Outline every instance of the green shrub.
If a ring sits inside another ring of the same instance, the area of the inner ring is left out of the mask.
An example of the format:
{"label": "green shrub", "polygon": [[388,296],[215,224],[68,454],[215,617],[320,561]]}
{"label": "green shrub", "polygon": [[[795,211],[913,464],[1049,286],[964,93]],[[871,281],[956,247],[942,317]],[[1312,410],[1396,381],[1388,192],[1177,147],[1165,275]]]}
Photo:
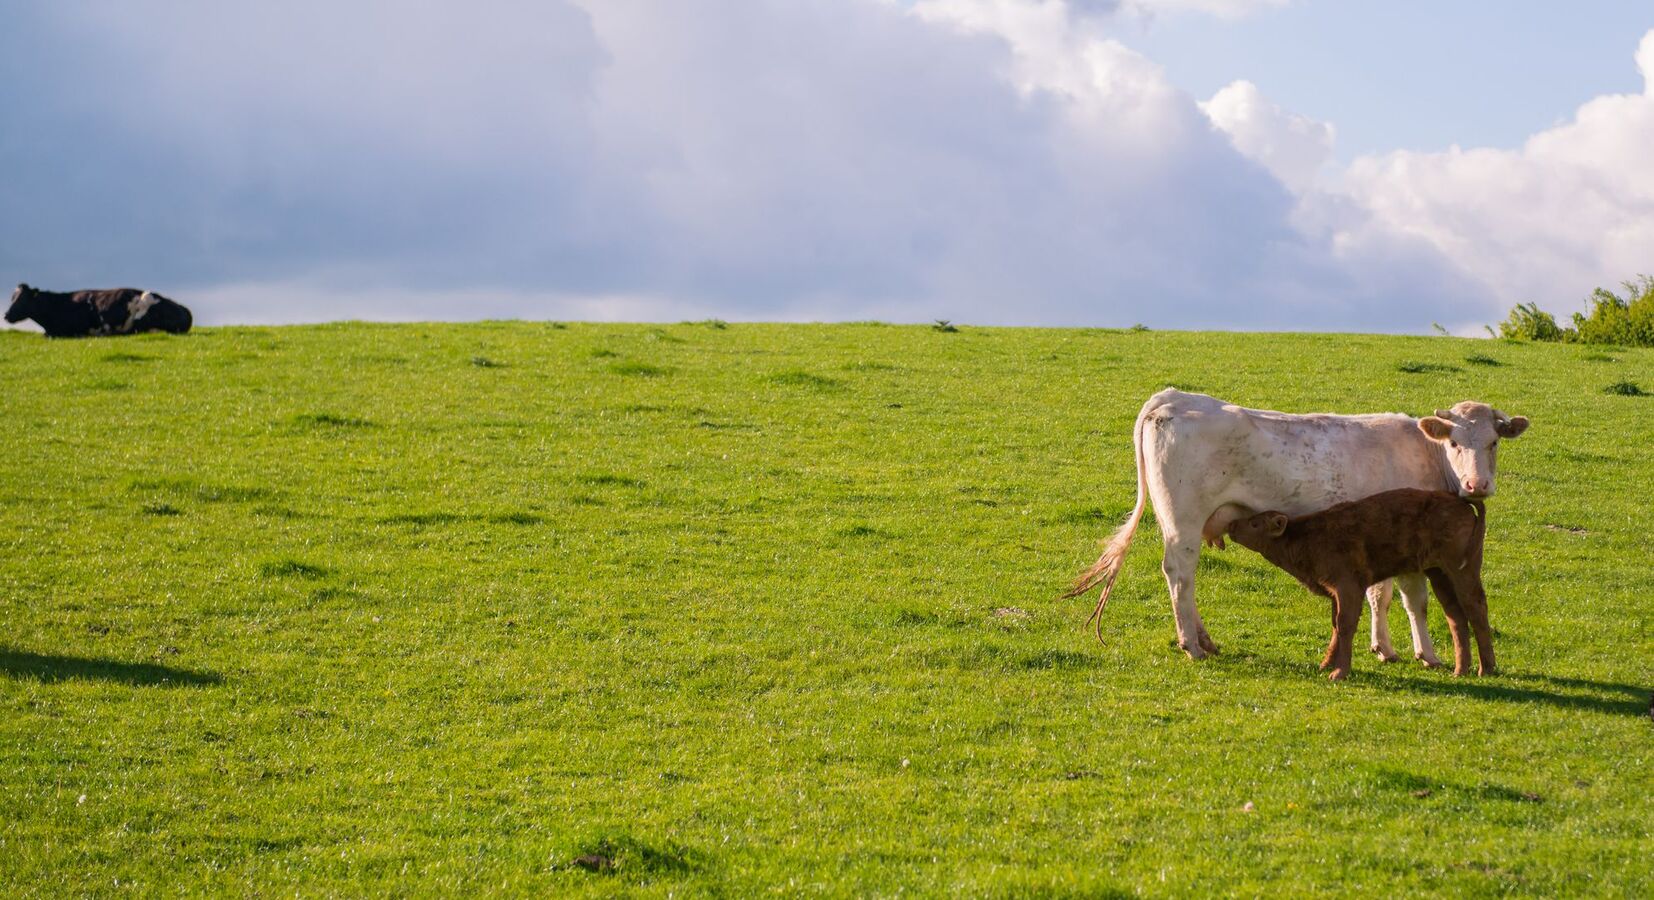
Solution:
{"label": "green shrub", "polygon": [[1591,297],[1591,315],[1574,314],[1573,321],[1581,342],[1595,344],[1618,344],[1630,346],[1654,346],[1654,277],[1643,275],[1636,280],[1623,282],[1625,297],[1603,288],[1596,288]]}
{"label": "green shrub", "polygon": [[1643,275],[1622,283],[1624,297],[1606,288],[1597,288],[1589,298],[1590,314],[1576,313],[1572,316],[1573,328],[1559,326],[1554,317],[1538,308],[1535,303],[1518,304],[1498,330],[1502,337],[1538,341],[1552,341],[1654,347],[1654,276]]}
{"label": "green shrub", "polygon": [[1550,342],[1561,341],[1570,341],[1574,339],[1572,332],[1559,326],[1552,315],[1541,310],[1534,303],[1520,304],[1513,308],[1509,316],[1498,328],[1501,337]]}

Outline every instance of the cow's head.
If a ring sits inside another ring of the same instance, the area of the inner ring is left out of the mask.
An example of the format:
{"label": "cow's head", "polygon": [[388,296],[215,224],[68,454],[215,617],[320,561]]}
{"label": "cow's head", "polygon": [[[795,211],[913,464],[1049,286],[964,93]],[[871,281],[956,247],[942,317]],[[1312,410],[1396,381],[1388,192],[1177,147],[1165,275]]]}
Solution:
{"label": "cow's head", "polygon": [[32,288],[26,284],[19,284],[12,295],[10,304],[5,315],[5,320],[10,323],[15,323],[30,317],[33,313],[34,301],[38,293],[36,289]]}
{"label": "cow's head", "polygon": [[1418,424],[1425,435],[1442,445],[1460,495],[1469,498],[1484,498],[1494,495],[1497,446],[1501,438],[1516,438],[1524,432],[1530,423],[1526,417],[1508,416],[1486,404],[1465,400],[1448,410],[1438,410],[1435,415],[1422,418]]}

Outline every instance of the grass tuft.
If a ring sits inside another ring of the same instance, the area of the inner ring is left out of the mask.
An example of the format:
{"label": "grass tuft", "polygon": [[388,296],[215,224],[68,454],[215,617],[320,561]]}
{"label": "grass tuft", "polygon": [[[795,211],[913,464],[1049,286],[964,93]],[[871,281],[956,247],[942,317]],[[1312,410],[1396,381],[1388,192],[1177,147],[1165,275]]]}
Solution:
{"label": "grass tuft", "polygon": [[261,563],[257,569],[262,576],[276,578],[294,577],[313,580],[325,578],[331,574],[327,568],[290,558],[282,558]]}
{"label": "grass tuft", "polygon": [[645,486],[645,482],[637,478],[609,472],[582,474],[575,477],[578,482],[589,485],[626,487],[631,488],[640,488]]}
{"label": "grass tuft", "polygon": [[372,428],[374,423],[364,418],[349,416],[328,412],[306,413],[293,416],[290,421],[294,426],[316,430],[346,430]]}
{"label": "grass tuft", "polygon": [[545,518],[539,514],[523,511],[492,514],[486,517],[486,521],[492,524],[505,525],[527,526],[541,524]]}
{"label": "grass tuft", "polygon": [[580,848],[568,861],[569,868],[599,875],[634,876],[680,876],[694,871],[701,864],[695,851],[674,843],[649,843],[624,832],[604,835]]}
{"label": "grass tuft", "polygon": [[1490,367],[1500,367],[1506,364],[1495,358],[1482,354],[1472,354],[1465,357],[1465,362],[1474,365]]}
{"label": "grass tuft", "polygon": [[667,368],[638,361],[623,361],[610,365],[609,370],[613,373],[624,376],[653,378],[667,375],[671,371]]}
{"label": "grass tuft", "polygon": [[766,377],[772,384],[794,387],[802,387],[822,391],[833,391],[842,389],[843,383],[836,379],[802,370],[795,369],[774,373]]}
{"label": "grass tuft", "polygon": [[1406,374],[1438,374],[1462,372],[1460,367],[1445,364],[1409,361],[1397,364],[1396,370]]}
{"label": "grass tuft", "polygon": [[889,537],[887,533],[870,525],[859,523],[839,530],[838,534],[845,537],[857,538],[862,537]]}
{"label": "grass tuft", "polygon": [[1602,393],[1620,396],[1646,396],[1647,392],[1634,382],[1627,380],[1620,380],[1605,387]]}
{"label": "grass tuft", "polygon": [[383,517],[379,521],[385,524],[410,525],[423,527],[427,526],[451,524],[464,521],[465,517],[455,513],[439,512],[402,513]]}

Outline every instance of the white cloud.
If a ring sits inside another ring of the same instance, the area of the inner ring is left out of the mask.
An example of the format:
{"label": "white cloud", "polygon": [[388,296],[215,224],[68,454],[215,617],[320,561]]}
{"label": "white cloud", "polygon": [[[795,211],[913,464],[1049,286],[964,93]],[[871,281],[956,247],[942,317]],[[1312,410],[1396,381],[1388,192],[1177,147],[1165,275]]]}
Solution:
{"label": "white cloud", "polygon": [[1640,41],[1635,57],[1637,66],[1645,81],[1644,94],[1654,94],[1654,30],[1650,30]]}
{"label": "white cloud", "polygon": [[1645,34],[1635,56],[1647,84],[1642,94],[1599,96],[1582,105],[1570,122],[1539,132],[1517,149],[1459,148],[1431,153],[1401,151],[1356,159],[1338,186],[1387,228],[1425,240],[1469,274],[1492,289],[1504,305],[1534,301],[1555,311],[1573,311],[1594,286],[1612,284],[1654,268],[1654,166],[1649,163],[1654,137],[1654,33]]}
{"label": "white cloud", "polygon": [[1301,194],[1313,185],[1321,169],[1331,158],[1335,137],[1334,126],[1285,111],[1266,99],[1253,83],[1242,80],[1228,85],[1200,106],[1216,126],[1226,133],[1240,152],[1263,165],[1292,190]]}

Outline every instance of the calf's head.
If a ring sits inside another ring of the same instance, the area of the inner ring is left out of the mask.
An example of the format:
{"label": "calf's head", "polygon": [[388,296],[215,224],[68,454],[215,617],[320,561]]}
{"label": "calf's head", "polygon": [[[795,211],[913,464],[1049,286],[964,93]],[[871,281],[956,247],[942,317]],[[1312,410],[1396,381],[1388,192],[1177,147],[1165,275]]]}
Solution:
{"label": "calf's head", "polygon": [[1438,410],[1434,416],[1428,416],[1419,420],[1419,427],[1424,434],[1442,446],[1460,495],[1469,498],[1485,498],[1494,495],[1497,447],[1501,438],[1517,438],[1529,425],[1528,419],[1520,416],[1511,417],[1483,403],[1464,401],[1447,410]]}
{"label": "calf's head", "polygon": [[19,284],[12,295],[9,307],[5,315],[5,320],[10,323],[15,323],[30,317],[33,312],[37,291],[26,284]]}
{"label": "calf's head", "polygon": [[1267,511],[1232,521],[1226,528],[1227,535],[1243,546],[1258,552],[1284,534],[1288,523],[1288,517],[1279,511]]}

